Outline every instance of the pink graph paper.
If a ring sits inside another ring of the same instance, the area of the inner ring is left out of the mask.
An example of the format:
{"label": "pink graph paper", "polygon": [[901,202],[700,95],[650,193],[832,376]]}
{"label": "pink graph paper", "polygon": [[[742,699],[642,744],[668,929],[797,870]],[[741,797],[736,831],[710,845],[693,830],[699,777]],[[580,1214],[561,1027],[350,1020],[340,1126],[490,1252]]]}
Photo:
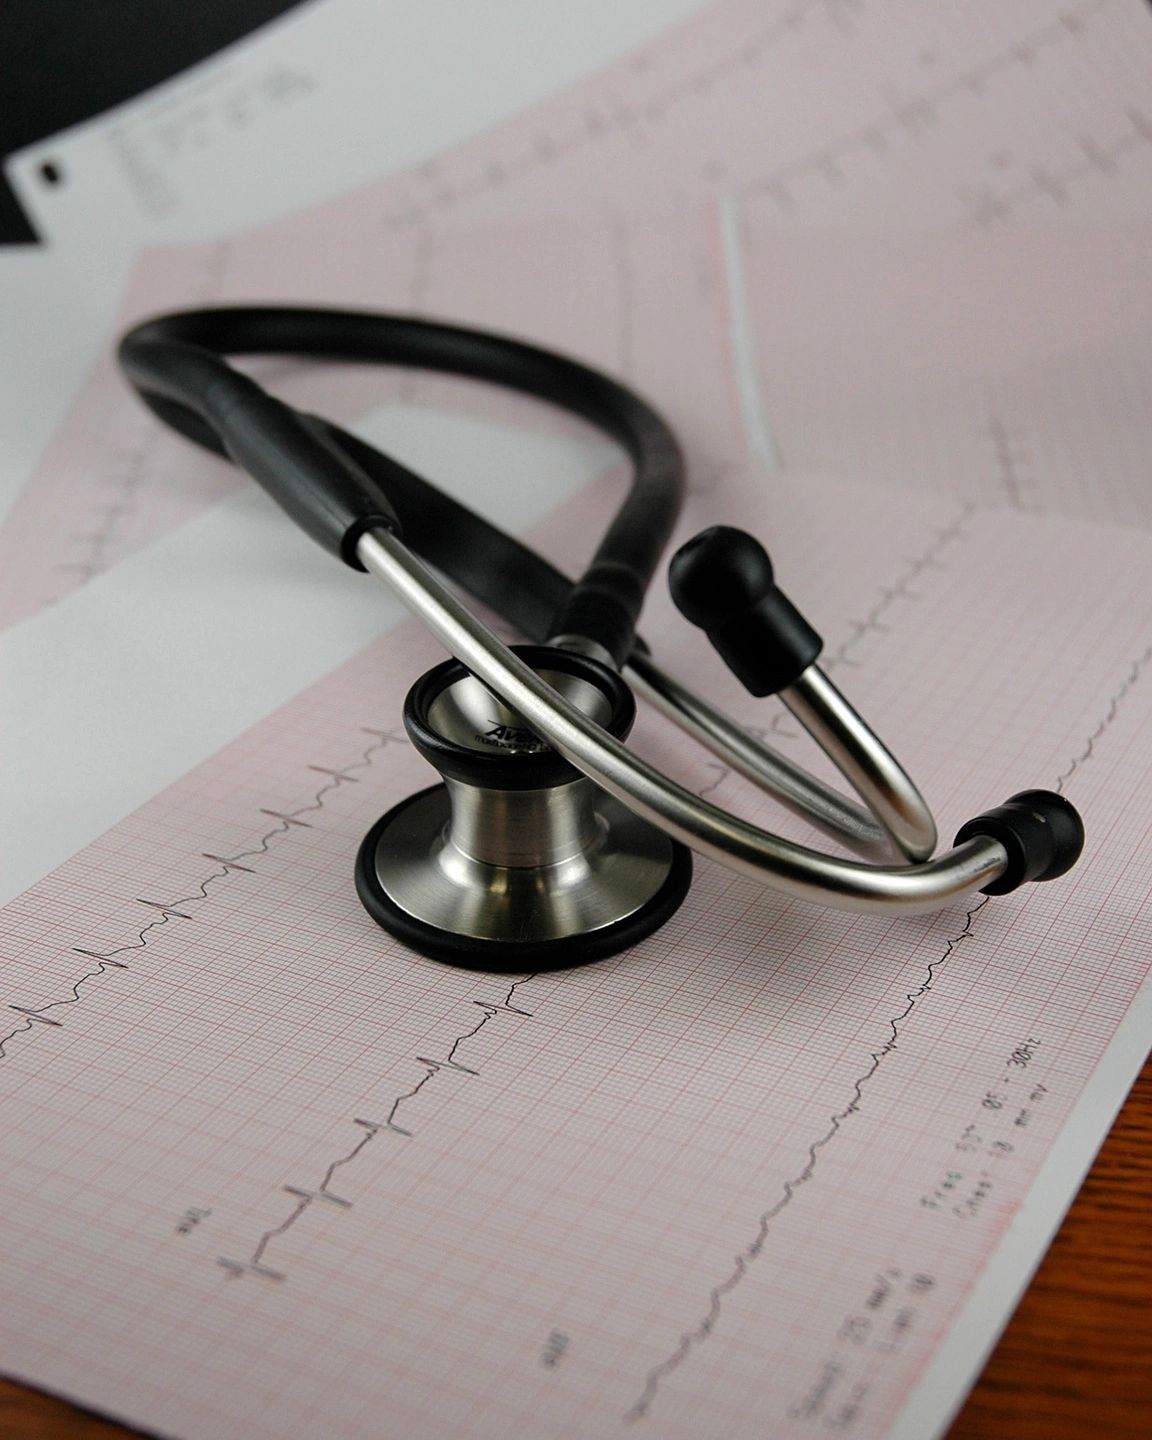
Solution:
{"label": "pink graph paper", "polygon": [[[842,915],[786,901],[706,862],[680,915],[634,952],[585,970],[503,978],[454,971],[411,955],[368,922],[350,889],[351,857],[372,818],[430,777],[395,728],[404,681],[440,657],[427,637],[406,624],[251,730],[6,908],[1,1084],[6,1150],[0,1224],[11,1305],[0,1316],[6,1370],[162,1433],[212,1437],[437,1433],[447,1436],[887,1435],[1017,1214],[1147,978],[1150,930],[1148,840],[1152,545],[1115,529],[818,482],[787,484],[748,476],[691,505],[685,529],[716,518],[749,525],[769,541],[784,581],[826,631],[831,670],[908,762],[948,831],[968,815],[1030,784],[1061,787],[1084,811],[1091,840],[1083,864],[1064,882],[914,920]],[[734,697],[714,658],[655,601],[644,631],[677,667],[798,754],[800,742],[766,705]],[[649,716],[638,740],[698,788],[760,820],[771,806]],[[574,566],[605,511],[601,487],[544,527],[548,552]],[[969,1377],[957,1375],[935,1400],[931,1432]]]}
{"label": "pink graph paper", "polygon": [[[1147,263],[1147,220],[1138,225],[1026,225],[954,236],[917,236],[883,242],[839,235],[799,242],[764,224],[743,226],[745,296],[759,354],[764,403],[780,461],[785,466],[945,491],[1025,511],[1054,511],[1152,528],[1152,488],[1148,483],[1149,408],[1146,379],[1152,368],[1152,284]],[[1152,182],[1147,187],[1147,214],[1152,217]]]}

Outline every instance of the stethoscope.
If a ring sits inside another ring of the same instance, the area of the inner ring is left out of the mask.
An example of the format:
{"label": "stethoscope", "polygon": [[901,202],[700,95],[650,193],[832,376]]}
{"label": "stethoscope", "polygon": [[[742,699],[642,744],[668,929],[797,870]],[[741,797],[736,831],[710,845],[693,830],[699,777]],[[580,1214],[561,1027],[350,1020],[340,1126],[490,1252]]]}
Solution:
{"label": "stethoscope", "polygon": [[[152,411],[177,431],[246,469],[312,537],[351,567],[377,574],[454,656],[419,678],[405,699],[404,724],[415,749],[440,772],[442,782],[395,805],[369,830],[356,859],[356,890],[374,921],[418,951],[454,965],[511,971],[570,966],[607,957],[649,936],[676,912],[690,888],[693,849],[790,896],[851,910],[923,913],[978,890],[995,896],[1066,873],[1083,849],[1083,825],[1074,807],[1053,791],[1027,790],[961,826],[952,847],[935,857],[935,820],[908,775],[818,665],[821,638],[777,587],[767,555],[751,536],[723,526],[705,530],[675,553],[669,575],[673,600],[754,696],[777,695],[831,758],[861,801],[850,800],[752,735],[664,671],[634,633],[645,592],[681,509],[684,461],[664,419],[630,389],[572,360],[507,337],[418,319],[306,308],[224,308],[171,314],[138,326],[121,342],[122,367]],[[632,485],[582,578],[573,584],[541,557],[398,463],[339,427],[274,399],[224,356],[281,353],[440,370],[501,384],[563,406],[622,444],[632,462]],[[724,761],[871,864],[825,854],[760,829],[688,790],[625,747],[636,703],[621,674]],[[434,573],[454,581],[536,643],[508,647]]]}

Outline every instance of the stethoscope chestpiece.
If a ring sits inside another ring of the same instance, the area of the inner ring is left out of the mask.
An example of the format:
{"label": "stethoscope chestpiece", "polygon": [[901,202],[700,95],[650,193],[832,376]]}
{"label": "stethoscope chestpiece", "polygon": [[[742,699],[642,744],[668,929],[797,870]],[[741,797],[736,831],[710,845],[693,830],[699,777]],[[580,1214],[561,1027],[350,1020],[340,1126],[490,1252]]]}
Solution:
{"label": "stethoscope chestpiece", "polygon": [[[524,720],[454,659],[431,669],[414,684],[406,700],[403,721],[414,746],[444,780],[396,805],[371,828],[359,851],[356,868],[357,891],[370,916],[388,932],[425,955],[457,966],[507,972],[571,967],[608,957],[648,937],[676,912],[688,892],[692,870],[690,851],[602,791],[524,725]],[[617,739],[626,738],[636,714],[632,694],[618,674],[586,656],[548,646],[516,646],[515,652],[565,697]]]}

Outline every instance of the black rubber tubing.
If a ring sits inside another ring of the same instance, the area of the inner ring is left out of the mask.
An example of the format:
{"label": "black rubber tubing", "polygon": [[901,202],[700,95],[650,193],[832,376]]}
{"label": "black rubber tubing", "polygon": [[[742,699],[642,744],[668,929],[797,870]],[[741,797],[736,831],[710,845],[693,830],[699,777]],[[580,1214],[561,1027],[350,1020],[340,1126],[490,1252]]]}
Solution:
{"label": "black rubber tubing", "polygon": [[[119,354],[124,372],[155,415],[185,437],[244,466],[321,545],[359,569],[354,546],[364,530],[381,524],[400,531],[410,547],[535,641],[562,635],[583,635],[604,647],[620,665],[634,646],[634,627],[650,580],[677,518],[683,498],[684,468],[679,444],[665,421],[633,391],[574,360],[505,336],[416,318],[357,311],[274,306],[217,308],[168,314],[145,322],[123,337]],[[268,395],[253,379],[229,366],[226,355],[284,355],[396,365],[458,374],[508,387],[556,404],[590,422],[620,444],[632,460],[633,481],[583,576],[575,585],[526,547],[381,452],[329,422],[306,416]]]}

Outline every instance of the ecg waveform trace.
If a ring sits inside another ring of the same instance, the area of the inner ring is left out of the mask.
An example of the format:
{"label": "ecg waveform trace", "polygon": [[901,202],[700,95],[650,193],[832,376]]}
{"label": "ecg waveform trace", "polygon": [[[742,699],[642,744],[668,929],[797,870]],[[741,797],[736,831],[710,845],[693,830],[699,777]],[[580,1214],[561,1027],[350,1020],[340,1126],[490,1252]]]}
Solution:
{"label": "ecg waveform trace", "polygon": [[330,1187],[337,1170],[352,1164],[382,1131],[411,1139],[414,1132],[398,1124],[396,1117],[401,1108],[414,1099],[443,1069],[477,1078],[481,1071],[456,1060],[456,1054],[460,1047],[479,1034],[490,1021],[503,1013],[529,1019],[533,1014],[513,1002],[517,990],[537,977],[529,974],[511,984],[501,1001],[471,1000],[483,1013],[477,1024],[456,1036],[443,1060],[416,1056],[417,1063],[425,1067],[425,1072],[412,1088],[396,1096],[382,1122],[358,1118],[352,1122],[365,1132],[346,1154],[331,1162],[318,1186],[310,1190],[287,1184],[282,1189],[296,1200],[295,1206],[281,1223],[264,1232],[247,1262],[220,1256],[217,1263],[234,1279],[250,1273],[277,1282],[287,1279],[286,1274],[267,1265],[264,1258],[269,1245],[295,1225],[316,1200],[325,1200],[342,1209],[351,1209],[353,1202],[335,1195]]}
{"label": "ecg waveform trace", "polygon": [[644,1419],[652,1409],[662,1382],[687,1362],[693,1349],[710,1337],[720,1319],[724,1297],[732,1292],[745,1276],[750,1266],[760,1257],[768,1241],[773,1221],[792,1203],[798,1191],[816,1176],[819,1154],[834,1140],[844,1123],[859,1111],[864,1103],[864,1087],[876,1076],[885,1058],[897,1048],[901,1026],[924,997],[930,993],[938,973],[959,946],[971,936],[975,917],[988,902],[987,897],[967,911],[962,928],[946,942],[943,952],[928,964],[922,982],[907,994],[905,1008],[888,1018],[890,1034],[880,1047],[869,1054],[867,1068],[853,1080],[849,1102],[829,1117],[829,1127],[808,1146],[805,1167],[785,1181],[780,1198],[759,1215],[754,1236],[736,1256],[731,1271],[709,1291],[707,1312],[693,1328],[683,1333],[675,1350],[648,1372],[640,1396],[624,1415],[626,1423]]}
{"label": "ecg waveform trace", "polygon": [[1000,415],[995,413],[990,416],[988,427],[989,436],[992,444],[1006,502],[1011,509],[1018,511],[1030,508],[1025,498],[1030,480],[1029,459],[1022,437],[1007,426]]}
{"label": "ecg waveform trace", "polygon": [[876,602],[862,619],[852,621],[845,639],[823,659],[824,668],[831,670],[840,665],[855,665],[852,652],[867,634],[885,634],[884,617],[896,602],[916,599],[915,582],[928,571],[941,568],[941,555],[963,535],[965,527],[975,510],[973,503],[965,503],[952,521],[938,529],[929,544],[917,555],[908,559],[903,569],[891,582],[880,587]]}
{"label": "ecg waveform trace", "polygon": [[1017,218],[1021,211],[1038,202],[1046,201],[1058,208],[1068,208],[1073,197],[1071,192],[1085,181],[1116,177],[1119,168],[1136,152],[1146,154],[1152,147],[1152,120],[1135,104],[1121,106],[1120,126],[1101,139],[1085,134],[1076,137],[1070,158],[1049,168],[1033,165],[1026,180],[997,189],[993,184],[986,185],[967,197],[973,225],[978,228],[987,228]]}
{"label": "ecg waveform trace", "polygon": [[1145,670],[1152,661],[1152,643],[1132,662],[1115,692],[1111,695],[1106,708],[1097,725],[1086,738],[1083,749],[1072,756],[1067,766],[1056,779],[1054,787],[1058,793],[1063,793],[1065,787],[1081,767],[1091,759],[1099,742],[1116,719],[1121,707],[1134,687],[1142,678]]}
{"label": "ecg waveform trace", "polygon": [[[104,571],[110,562],[122,522],[132,513],[147,472],[148,451],[146,440],[140,446],[127,452],[120,467],[99,476],[98,480],[114,492],[115,499],[93,504],[91,517],[94,522],[89,529],[72,535],[71,543],[82,552],[77,556],[60,562],[58,568],[66,572],[79,583],[83,584]],[[149,439],[153,430],[149,426]]]}
{"label": "ecg waveform trace", "polygon": [[[862,166],[866,185],[903,141],[909,174],[932,174],[919,155],[931,146],[943,114],[957,109],[956,131],[972,130],[974,139],[953,184],[936,175],[933,190],[950,198],[959,225],[1005,220],[1044,195],[1067,206],[1071,189],[1088,175],[1112,177],[1133,148],[1147,144],[1148,123],[1136,103],[1120,104],[1118,133],[1075,135],[1076,157],[1059,163],[1033,162],[1025,179],[1008,188],[965,178],[982,174],[989,146],[976,140],[984,112],[1015,122],[1000,131],[1008,141],[1030,102],[1042,107],[1052,101],[1035,79],[1050,59],[1061,65],[1101,27],[1100,64],[1109,65],[1108,24],[1140,34],[1138,6],[1119,9],[1119,0],[1086,0],[1051,17],[1037,7],[1013,37],[949,68],[937,50],[922,50],[917,60],[923,73],[898,86],[888,78],[885,49],[904,32],[931,31],[923,15],[798,3],[765,22],[762,7],[745,4],[716,6],[597,78],[377,187],[384,204],[384,223],[401,228],[517,204],[539,207],[563,186],[615,195],[629,186],[636,197],[636,152],[644,154],[643,195],[656,206],[671,188],[733,194],[746,204],[769,201],[779,218],[800,220],[832,199],[842,216],[849,165]],[[774,137],[771,163],[764,164],[766,146],[753,144],[745,112],[753,90],[770,103],[777,87],[792,100],[793,113],[779,124],[773,111],[763,130]],[[813,25],[819,23],[820,83],[793,94],[787,62],[812,64]],[[943,50],[952,42],[963,56],[970,47],[971,32],[960,28],[934,42]],[[1076,121],[1055,109],[1046,119],[1053,135]],[[822,128],[828,133],[814,145],[806,136]],[[876,90],[888,92],[881,108],[875,105]],[[765,66],[780,52],[776,74]]]}
{"label": "ecg waveform trace", "polygon": [[195,917],[185,907],[198,905],[210,898],[209,889],[234,873],[253,873],[253,867],[241,863],[267,854],[271,845],[297,828],[310,828],[310,823],[301,817],[322,811],[327,796],[345,783],[356,783],[351,771],[370,767],[375,753],[391,743],[407,743],[402,731],[373,730],[365,727],[365,732],[377,737],[357,758],[340,770],[310,764],[308,768],[330,777],[305,805],[284,813],[268,810],[260,812],[278,820],[279,824],[266,831],[253,847],[227,857],[203,852],[200,857],[212,861],[220,867],[202,878],[192,893],[167,902],[138,897],[135,902],[160,913],[138,931],[133,941],[105,951],[85,946],[72,946],[74,952],[98,962],[96,969],[86,972],[76,980],[67,996],[34,1006],[9,1002],[7,1008],[23,1015],[24,1021],[0,1038],[0,1059],[5,1058],[7,1045],[19,1035],[35,1028],[37,1023],[56,1028],[62,1027],[62,1021],[45,1013],[82,1000],[81,991],[87,982],[100,978],[110,969],[126,970],[131,967],[120,956],[147,948],[151,932],[161,930],[173,919],[191,921]]}

